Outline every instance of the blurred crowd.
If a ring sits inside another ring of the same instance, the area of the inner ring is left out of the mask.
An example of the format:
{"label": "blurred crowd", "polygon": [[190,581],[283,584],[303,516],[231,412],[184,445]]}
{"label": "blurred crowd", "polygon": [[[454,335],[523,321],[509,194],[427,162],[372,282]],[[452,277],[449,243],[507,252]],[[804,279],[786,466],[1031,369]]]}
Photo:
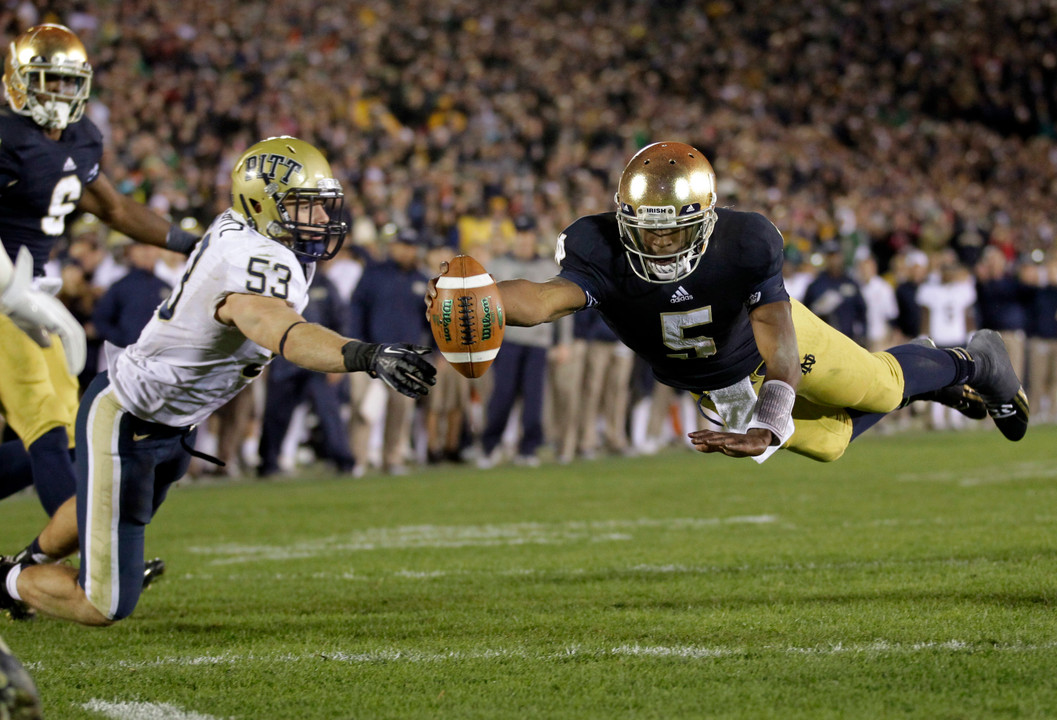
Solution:
{"label": "blurred crowd", "polygon": [[[265,136],[291,133],[321,146],[346,189],[351,213],[350,251],[327,271],[354,327],[371,303],[353,298],[361,276],[410,245],[420,266],[405,284],[416,290],[446,251],[467,251],[486,264],[513,254],[519,233],[531,233],[543,263],[559,231],[579,215],[610,210],[617,177],[629,157],[646,142],[676,138],[705,150],[717,172],[721,205],[767,214],[786,237],[790,291],[867,345],[953,328],[996,327],[1016,347],[1037,416],[1053,421],[1053,351],[1043,351],[1055,318],[1043,316],[1054,271],[1057,178],[1057,11],[1048,0],[991,2],[820,0],[814,3],[540,0],[486,4],[470,0],[367,0],[350,4],[310,0],[99,1],[2,4],[0,23],[8,38],[37,21],[63,21],[83,38],[96,72],[89,114],[106,137],[105,170],[120,189],[198,231],[228,204],[230,165],[249,144]],[[365,448],[402,446],[376,464],[398,473],[410,462],[462,459],[470,447],[484,465],[509,456],[529,464],[549,447],[561,461],[605,451],[649,450],[681,433],[693,414],[675,411],[686,402],[652,386],[631,357],[587,368],[605,341],[569,324],[547,337],[518,338],[529,347],[545,347],[545,400],[540,408],[504,387],[502,408],[526,431],[498,442],[487,411],[499,374],[455,384],[439,410],[394,407],[374,389],[334,386],[345,423],[367,414],[344,450],[334,438],[315,444],[341,468],[363,473]],[[125,251],[73,237],[74,222],[60,265],[68,300],[85,319],[108,283],[92,262],[125,264]],[[245,438],[258,437],[264,398],[237,411]],[[560,387],[580,376],[585,408],[569,408]],[[402,340],[429,336],[420,312],[398,327]],[[895,316],[878,309],[881,282],[900,298]],[[863,295],[861,308],[833,302],[849,282]],[[170,284],[179,280],[178,259],[158,260]],[[291,419],[295,429],[314,423],[311,409]],[[591,376],[611,370],[594,400]],[[1021,309],[993,314],[997,296]],[[399,417],[400,429],[384,429],[386,415]],[[541,353],[525,351],[535,369]]]}

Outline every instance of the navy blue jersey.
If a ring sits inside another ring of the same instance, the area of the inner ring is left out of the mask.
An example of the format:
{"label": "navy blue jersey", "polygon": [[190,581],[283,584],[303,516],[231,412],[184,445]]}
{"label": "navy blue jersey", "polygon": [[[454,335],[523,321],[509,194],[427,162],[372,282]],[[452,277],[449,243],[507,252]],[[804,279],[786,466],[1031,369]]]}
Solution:
{"label": "navy blue jersey", "polygon": [[596,306],[620,340],[648,362],[660,383],[696,392],[727,387],[752,373],[762,362],[747,314],[758,305],[789,300],[781,275],[783,240],[775,226],[761,214],[718,209],[718,219],[704,256],[693,273],[680,281],[662,284],[649,283],[636,276],[629,265],[613,212],[583,217],[569,226],[559,238],[557,258],[561,266],[560,276],[578,284],[588,296],[588,306]]}
{"label": "navy blue jersey", "polygon": [[84,118],[65,129],[58,141],[51,140],[34,121],[5,108],[0,110],[0,237],[9,255],[14,259],[20,246],[26,246],[33,256],[35,274],[40,275],[57,238],[64,233],[66,216],[75,209],[84,192],[84,187],[97,179],[103,147],[101,134],[91,121]]}

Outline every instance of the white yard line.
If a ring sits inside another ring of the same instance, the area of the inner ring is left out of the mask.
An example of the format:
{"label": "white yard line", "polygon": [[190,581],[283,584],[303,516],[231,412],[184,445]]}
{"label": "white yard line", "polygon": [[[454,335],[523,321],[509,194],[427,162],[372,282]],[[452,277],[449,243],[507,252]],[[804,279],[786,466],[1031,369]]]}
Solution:
{"label": "white yard line", "polygon": [[[643,657],[709,660],[740,656],[766,654],[810,656],[856,655],[873,656],[943,653],[964,654],[988,652],[1007,653],[1051,652],[1057,649],[1057,641],[1034,644],[973,642],[955,639],[941,641],[897,642],[880,639],[865,643],[837,643],[806,647],[773,645],[740,647],[683,645],[676,646],[628,644],[611,647],[594,647],[574,643],[555,652],[534,652],[519,648],[494,648],[470,651],[425,651],[412,648],[387,648],[359,651],[330,650],[310,653],[246,654],[223,654],[204,656],[172,656],[140,661],[120,661],[110,665],[117,669],[138,669],[164,666],[275,665],[311,662],[337,662],[353,664],[398,663],[418,664],[511,659],[544,662],[571,658]],[[88,708],[102,712],[134,711],[141,707],[159,708],[159,712],[185,712],[171,706],[142,703],[108,703],[92,700],[98,706]],[[193,713],[171,715],[109,715],[116,720],[128,718],[170,720],[212,720],[209,716]],[[33,670],[40,669],[41,663],[34,663]],[[93,661],[91,667],[98,668],[99,664]]]}
{"label": "white yard line", "polygon": [[[1006,561],[983,557],[858,560],[819,562],[726,565],[642,564],[624,567],[586,568],[523,568],[436,570],[415,570],[406,568],[358,573],[353,569],[329,572],[325,571],[312,572],[307,576],[314,580],[367,582],[389,577],[405,580],[427,581],[455,577],[520,577],[559,578],[583,576],[593,572],[616,576],[653,575],[701,575],[763,573],[836,572],[907,567],[930,567],[937,566],[966,567],[976,564],[1002,564]],[[306,575],[295,573],[273,573],[265,576],[255,573],[218,571],[185,573],[179,577],[184,581],[216,583],[227,582],[240,584],[259,581],[304,583]]]}
{"label": "white yard line", "polygon": [[220,720],[214,716],[185,710],[169,704],[161,703],[137,702],[111,702],[99,699],[93,699],[81,706],[91,712],[99,713],[112,720]]}
{"label": "white yard line", "polygon": [[289,560],[345,553],[385,549],[482,547],[533,544],[562,544],[576,542],[633,541],[635,530],[647,528],[667,528],[676,529],[717,527],[735,524],[774,524],[778,519],[774,514],[720,518],[649,518],[587,522],[543,523],[518,523],[470,526],[442,526],[430,525],[367,529],[340,535],[283,545],[229,543],[221,545],[190,547],[190,552],[215,557],[209,564],[218,565],[262,561]]}

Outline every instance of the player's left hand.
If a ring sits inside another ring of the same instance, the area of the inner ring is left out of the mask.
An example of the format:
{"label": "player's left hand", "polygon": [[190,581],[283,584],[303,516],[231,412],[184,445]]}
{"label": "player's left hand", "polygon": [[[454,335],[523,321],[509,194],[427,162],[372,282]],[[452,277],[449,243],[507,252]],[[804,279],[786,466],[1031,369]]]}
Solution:
{"label": "player's left hand", "polygon": [[709,430],[698,430],[687,434],[696,450],[703,453],[719,452],[731,457],[753,457],[763,454],[771,444],[773,436],[770,430],[759,428],[752,428],[746,433],[720,432]]}
{"label": "player's left hand", "polygon": [[50,347],[49,332],[61,338],[70,374],[77,376],[84,368],[87,353],[85,332],[83,328],[61,302],[46,291],[34,289],[32,285],[32,258],[26,246],[20,248],[13,268],[5,250],[0,245],[0,310],[41,347]]}

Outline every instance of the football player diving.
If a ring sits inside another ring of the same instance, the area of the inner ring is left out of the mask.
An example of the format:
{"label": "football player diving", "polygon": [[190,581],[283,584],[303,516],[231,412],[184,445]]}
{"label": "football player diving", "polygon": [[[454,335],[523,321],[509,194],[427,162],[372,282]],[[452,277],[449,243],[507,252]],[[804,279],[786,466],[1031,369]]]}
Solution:
{"label": "football player diving", "polygon": [[[498,283],[509,325],[532,325],[551,321],[585,308],[596,307],[620,339],[647,362],[658,382],[691,392],[706,416],[715,413],[723,422],[688,434],[696,451],[763,460],[782,447],[820,461],[836,461],[851,441],[888,413],[916,399],[940,401],[978,419],[990,415],[1006,438],[1019,441],[1028,428],[1028,402],[999,334],[988,329],[975,333],[965,348],[938,348],[925,339],[873,354],[827,324],[786,293],[782,277],[783,239],[776,226],[760,214],[716,207],[716,176],[707,158],[695,148],[675,141],[648,145],[633,157],[620,177],[614,212],[581,217],[558,236],[556,258],[562,270],[545,283],[518,279]],[[435,279],[426,293],[427,307],[435,294]]]}
{"label": "football player diving", "polygon": [[77,377],[85,363],[84,331],[54,296],[62,281],[44,277],[44,265],[66,227],[66,217],[77,210],[92,213],[117,230],[137,240],[187,253],[198,239],[147,208],[118,192],[100,168],[103,146],[100,131],[84,114],[91,87],[92,71],[82,42],[64,25],[46,24],[32,27],[13,40],[7,52],[2,81],[8,107],[0,110],[0,415],[21,439],[0,445],[0,499],[34,483],[41,503],[50,516],[75,491],[75,477],[70,452],[78,395]]}
{"label": "football player diving", "polygon": [[411,398],[425,395],[435,382],[435,368],[423,357],[430,348],[402,343],[368,343],[350,339],[302,317],[317,261],[332,258],[343,244],[348,227],[340,218],[345,196],[324,155],[311,144],[292,137],[274,137],[254,144],[237,160],[232,173],[233,206],[215,218],[190,257],[181,281],[129,348],[112,350],[108,359],[109,372],[98,375],[82,398],[77,420],[77,494],[60,507],[33,545],[51,558],[62,558],[81,548],[80,570],[63,564],[0,563],[0,607],[12,612],[30,609],[89,625],[107,625],[128,616],[136,605],[143,585],[145,528],[164,499],[170,485],[186,473],[196,425],[237,395],[277,355],[307,369],[328,373],[364,371]]}

